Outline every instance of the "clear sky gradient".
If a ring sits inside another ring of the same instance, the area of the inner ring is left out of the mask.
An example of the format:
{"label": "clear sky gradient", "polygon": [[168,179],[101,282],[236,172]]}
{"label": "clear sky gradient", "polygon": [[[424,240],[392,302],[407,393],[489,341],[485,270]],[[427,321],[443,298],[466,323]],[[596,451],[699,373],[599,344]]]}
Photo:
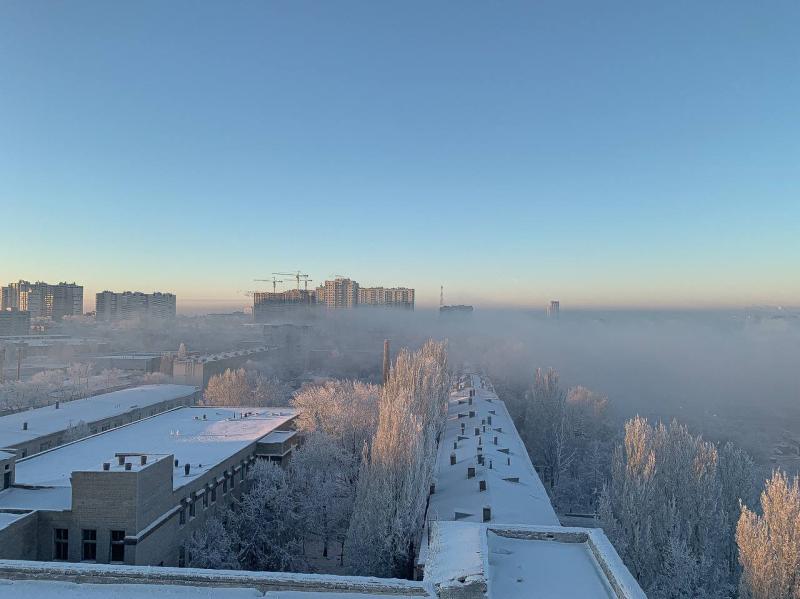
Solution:
{"label": "clear sky gradient", "polygon": [[415,286],[420,304],[436,304],[441,283],[449,302],[539,307],[553,297],[571,306],[699,306],[800,303],[800,2],[698,2],[378,2],[370,1],[138,2],[6,0],[0,7],[0,279],[76,280],[85,284],[88,300],[98,289],[175,291],[181,306],[246,304],[243,292],[274,271],[301,269],[318,281],[338,273],[367,284]]}

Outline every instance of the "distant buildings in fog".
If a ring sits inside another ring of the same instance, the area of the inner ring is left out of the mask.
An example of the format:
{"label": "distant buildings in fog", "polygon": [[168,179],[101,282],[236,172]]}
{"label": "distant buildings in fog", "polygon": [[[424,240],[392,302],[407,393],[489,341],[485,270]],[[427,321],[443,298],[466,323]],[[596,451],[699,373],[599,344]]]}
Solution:
{"label": "distant buildings in fog", "polygon": [[176,317],[176,295],[169,293],[154,292],[150,294],[128,291],[121,293],[104,291],[96,294],[96,320],[101,321],[112,321],[146,317],[166,319]]}
{"label": "distant buildings in fog", "polygon": [[[31,319],[29,311],[11,310],[4,310],[0,312],[0,336],[21,336],[28,335],[30,331],[30,327]],[[0,380],[2,380],[2,374],[0,371]]]}
{"label": "distant buildings in fog", "polygon": [[415,292],[414,288],[398,287],[389,288],[381,287],[361,287],[358,282],[346,277],[337,277],[332,280],[328,280],[314,290],[296,289],[280,292],[257,292],[253,294],[254,303],[253,308],[254,319],[258,322],[268,321],[270,317],[287,309],[310,308],[314,306],[330,309],[351,309],[358,306],[380,306],[413,310],[415,305]]}
{"label": "distant buildings in fog", "polygon": [[60,320],[65,316],[79,316],[83,314],[83,287],[74,283],[62,282],[54,285],[39,281],[34,283],[27,281],[21,280],[3,287],[0,299],[0,309],[7,311],[28,311],[31,318],[45,318],[55,320]]}
{"label": "distant buildings in fog", "polygon": [[551,318],[558,318],[560,310],[560,302],[557,300],[551,300],[546,309],[547,316]]}

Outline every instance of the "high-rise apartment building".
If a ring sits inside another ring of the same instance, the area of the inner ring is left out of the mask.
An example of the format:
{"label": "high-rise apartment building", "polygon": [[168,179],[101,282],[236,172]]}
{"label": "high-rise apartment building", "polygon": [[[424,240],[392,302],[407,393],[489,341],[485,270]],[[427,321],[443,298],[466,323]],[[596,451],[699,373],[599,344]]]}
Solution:
{"label": "high-rise apartment building", "polygon": [[338,277],[333,280],[329,280],[325,281],[324,285],[317,288],[316,292],[317,298],[317,303],[324,304],[328,309],[348,308],[352,308],[358,303],[359,295],[359,284],[351,279],[342,277]]}
{"label": "high-rise apartment building", "polygon": [[397,307],[414,310],[415,290],[410,288],[401,287],[397,288],[371,287],[360,287],[359,291],[358,304],[363,305]]}
{"label": "high-rise apartment building", "polygon": [[142,317],[161,318],[174,318],[176,314],[176,295],[169,293],[155,292],[151,294],[127,291],[122,293],[104,291],[96,294],[96,319],[102,321],[123,320]]}
{"label": "high-rise apartment building", "polygon": [[311,305],[316,303],[316,293],[312,290],[296,289],[292,289],[281,292],[255,292],[253,295],[253,314],[255,322],[268,322],[272,317],[282,315],[288,309],[309,308]]}
{"label": "high-rise apartment building", "polygon": [[551,300],[547,308],[547,313],[548,317],[553,318],[558,318],[560,310],[560,302],[557,300]]}
{"label": "high-rise apartment building", "polygon": [[83,287],[74,283],[61,282],[55,286],[44,282],[31,283],[27,281],[20,280],[2,288],[1,302],[3,311],[14,309],[24,311],[29,311],[32,318],[47,318],[55,320],[59,320],[66,316],[78,316],[83,314]]}

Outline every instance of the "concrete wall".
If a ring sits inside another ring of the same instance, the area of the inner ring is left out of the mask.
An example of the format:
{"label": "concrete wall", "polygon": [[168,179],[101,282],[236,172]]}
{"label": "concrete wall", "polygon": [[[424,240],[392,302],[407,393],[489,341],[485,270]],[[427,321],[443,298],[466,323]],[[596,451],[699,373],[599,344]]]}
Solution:
{"label": "concrete wall", "polygon": [[0,559],[31,560],[37,559],[37,550],[38,512],[31,512],[0,530]]}

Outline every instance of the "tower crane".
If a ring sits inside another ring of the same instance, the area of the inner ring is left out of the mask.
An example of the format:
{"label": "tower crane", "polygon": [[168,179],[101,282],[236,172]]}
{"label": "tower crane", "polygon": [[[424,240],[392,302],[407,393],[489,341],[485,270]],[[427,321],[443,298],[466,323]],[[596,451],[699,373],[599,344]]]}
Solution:
{"label": "tower crane", "polygon": [[277,278],[273,276],[271,280],[269,279],[254,279],[254,281],[261,282],[272,282],[273,286],[273,293],[276,293],[276,284],[279,283],[283,283],[286,281],[275,279]]}
{"label": "tower crane", "polygon": [[275,275],[284,276],[288,276],[292,277],[296,279],[297,286],[297,290],[300,291],[300,282],[302,278],[305,282],[305,288],[307,291],[307,283],[312,280],[309,279],[309,275],[301,273],[301,271],[297,270],[299,271],[289,273],[281,272],[275,272],[271,274]]}

